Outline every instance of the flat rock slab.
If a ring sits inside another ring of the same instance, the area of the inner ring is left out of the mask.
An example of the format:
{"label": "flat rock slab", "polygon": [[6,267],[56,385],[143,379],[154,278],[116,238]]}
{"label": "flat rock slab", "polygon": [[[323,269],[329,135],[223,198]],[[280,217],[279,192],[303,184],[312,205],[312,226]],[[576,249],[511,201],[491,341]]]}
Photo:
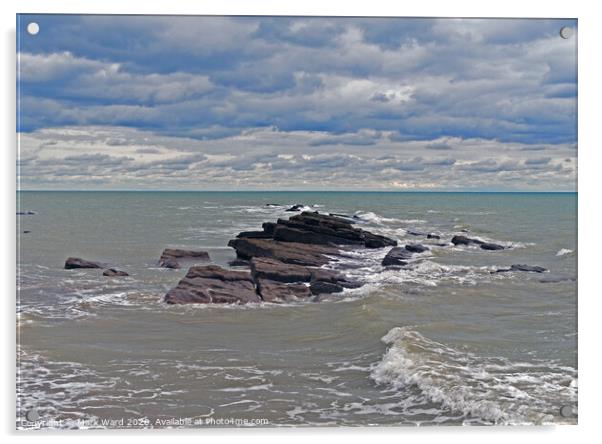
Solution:
{"label": "flat rock slab", "polygon": [[325,255],[337,256],[339,252],[337,248],[325,245],[318,245],[290,242],[282,242],[269,239],[240,238],[229,241],[228,245],[236,250],[237,258],[249,260],[254,257],[264,257],[276,259],[282,262],[290,264],[319,267],[329,262],[329,258]]}
{"label": "flat rock slab", "polygon": [[71,269],[92,268],[102,268],[102,264],[100,262],[92,261],[74,257],[69,257],[66,261],[64,267],[66,269]]}
{"label": "flat rock slab", "polygon": [[256,291],[254,282],[248,272],[227,270],[215,265],[207,266],[195,266],[190,268],[185,276],[174,289],[170,290],[165,296],[164,301],[169,304],[212,303],[220,303],[241,304],[262,302]]}
{"label": "flat rock slab", "polygon": [[311,279],[311,272],[307,267],[298,265],[284,263],[275,259],[260,257],[254,257],[251,261],[250,265],[251,269],[251,274],[254,280],[265,279],[284,283],[305,282],[309,282]]}

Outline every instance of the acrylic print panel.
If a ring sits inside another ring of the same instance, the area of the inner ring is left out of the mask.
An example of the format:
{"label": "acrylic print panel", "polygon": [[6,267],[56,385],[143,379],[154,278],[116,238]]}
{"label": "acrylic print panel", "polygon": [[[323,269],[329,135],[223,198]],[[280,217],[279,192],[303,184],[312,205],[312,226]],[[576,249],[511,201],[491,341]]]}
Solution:
{"label": "acrylic print panel", "polygon": [[299,426],[567,424],[577,423],[577,330],[576,179],[577,21],[568,19],[434,19],[396,18],[19,15],[18,20],[18,161],[17,428],[183,428]]}

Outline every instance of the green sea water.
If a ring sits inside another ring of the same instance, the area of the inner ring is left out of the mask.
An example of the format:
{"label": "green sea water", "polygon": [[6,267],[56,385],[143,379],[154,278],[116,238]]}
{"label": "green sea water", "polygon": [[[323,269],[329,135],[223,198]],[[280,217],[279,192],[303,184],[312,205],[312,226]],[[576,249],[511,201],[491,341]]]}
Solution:
{"label": "green sea water", "polygon": [[[559,415],[561,407],[577,403],[577,193],[395,193],[329,192],[19,192],[18,211],[32,211],[36,214],[17,216],[18,406],[17,427],[45,427],[23,421],[25,413],[35,408],[42,419],[61,421],[59,427],[164,427],[170,420],[183,419],[185,427],[226,426],[219,419],[234,418],[242,426],[500,424],[576,423],[576,418]],[[263,222],[296,214],[284,211],[292,204],[305,204],[307,210],[355,215],[357,226],[398,239],[398,243],[421,242],[431,250],[402,270],[388,270],[379,264],[388,249],[359,251],[340,269],[366,285],[317,303],[263,304],[252,306],[166,306],[161,298],[187,271],[160,269],[156,262],[166,246],[208,250],[213,262],[224,266],[236,256],[226,243],[240,231],[258,229]],[[64,261],[69,255],[107,262],[131,274],[126,278],[104,278],[100,270],[63,270]],[[484,251],[474,247],[454,247],[448,240],[462,232],[507,246],[503,251]],[[493,273],[512,264],[538,265],[550,270],[546,273]],[[439,234],[440,242],[410,232]]]}

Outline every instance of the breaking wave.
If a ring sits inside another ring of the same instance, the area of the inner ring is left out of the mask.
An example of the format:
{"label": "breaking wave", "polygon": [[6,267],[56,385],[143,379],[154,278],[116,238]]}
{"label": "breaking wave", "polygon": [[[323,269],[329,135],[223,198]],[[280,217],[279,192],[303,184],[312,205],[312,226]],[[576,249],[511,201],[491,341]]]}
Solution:
{"label": "breaking wave", "polygon": [[405,327],[394,327],[381,340],[389,346],[381,361],[374,366],[370,376],[378,384],[386,385],[396,391],[405,391],[418,402],[422,398],[452,412],[461,414],[465,423],[522,424],[575,423],[576,418],[563,418],[558,414],[562,405],[575,405],[577,398],[577,374],[575,369],[551,362],[515,363],[503,358],[493,358],[479,357],[467,352],[459,351],[429,339],[417,332]]}

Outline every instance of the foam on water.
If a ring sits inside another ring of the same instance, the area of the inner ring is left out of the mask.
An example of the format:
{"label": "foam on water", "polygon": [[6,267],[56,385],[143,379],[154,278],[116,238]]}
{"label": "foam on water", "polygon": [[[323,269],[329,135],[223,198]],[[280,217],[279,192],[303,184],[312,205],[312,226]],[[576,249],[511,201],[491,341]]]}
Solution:
{"label": "foam on water", "polygon": [[468,352],[456,350],[429,339],[408,327],[397,327],[390,330],[381,340],[389,346],[382,359],[374,366],[370,376],[376,383],[388,386],[395,390],[411,392],[417,390],[430,401],[454,412],[460,413],[466,422],[480,422],[500,424],[537,424],[565,422],[573,423],[576,419],[562,418],[557,414],[562,405],[574,405],[577,399],[576,370],[553,362],[515,363],[503,358],[478,357]]}

